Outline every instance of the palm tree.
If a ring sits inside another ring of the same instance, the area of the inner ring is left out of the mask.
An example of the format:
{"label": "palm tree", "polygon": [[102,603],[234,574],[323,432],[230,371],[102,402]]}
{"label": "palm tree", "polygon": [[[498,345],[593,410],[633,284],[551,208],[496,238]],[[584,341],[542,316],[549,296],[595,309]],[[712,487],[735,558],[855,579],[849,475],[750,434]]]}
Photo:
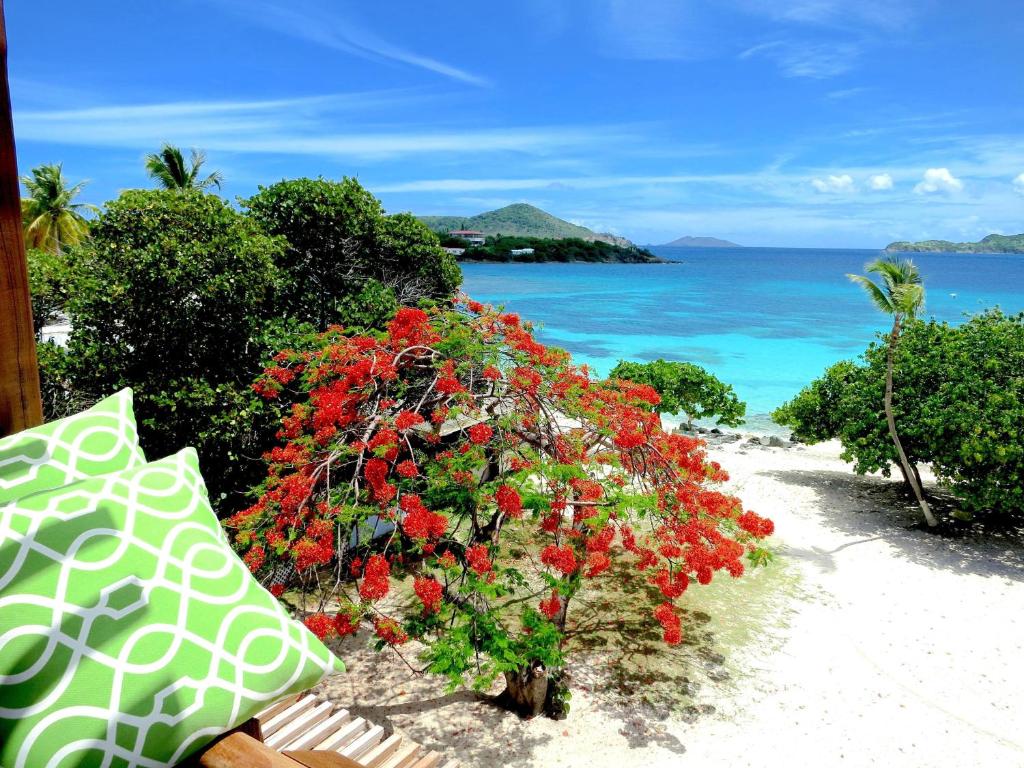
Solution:
{"label": "palm tree", "polygon": [[82,210],[99,211],[95,205],[73,202],[88,182],[82,181],[70,187],[63,174],[61,164],[45,164],[32,169],[31,175],[20,178],[27,192],[21,202],[25,241],[27,246],[61,254],[63,247],[77,244],[87,237],[89,232],[89,223],[82,214]]}
{"label": "palm tree", "polygon": [[894,317],[888,345],[884,407],[889,433],[896,449],[903,475],[911,487],[929,526],[936,526],[937,522],[924,496],[917,470],[909,461],[903,447],[897,430],[892,406],[894,359],[904,321],[915,317],[924,306],[925,294],[918,268],[909,260],[893,258],[876,260],[866,266],[866,271],[880,276],[881,285],[875,283],[869,277],[858,275],[846,275],[854,282],[863,287],[877,307],[883,312]]}
{"label": "palm tree", "polygon": [[163,188],[181,191],[191,189],[205,190],[213,186],[220,188],[224,177],[219,171],[214,171],[204,178],[199,179],[199,170],[206,160],[205,153],[196,149],[191,149],[191,164],[186,163],[181,149],[169,144],[164,144],[160,152],[147,155],[145,163],[148,174],[160,183]]}

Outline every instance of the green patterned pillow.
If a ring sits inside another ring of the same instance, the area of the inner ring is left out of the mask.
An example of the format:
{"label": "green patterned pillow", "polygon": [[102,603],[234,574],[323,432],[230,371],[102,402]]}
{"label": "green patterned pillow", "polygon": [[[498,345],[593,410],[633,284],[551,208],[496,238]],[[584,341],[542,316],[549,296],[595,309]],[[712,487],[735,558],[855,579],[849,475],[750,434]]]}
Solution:
{"label": "green patterned pillow", "polygon": [[125,389],[81,413],[0,439],[0,505],[38,491],[56,488],[78,480],[131,468],[144,464],[145,458],[139,446],[131,390]]}
{"label": "green patterned pillow", "polygon": [[0,508],[0,765],[10,768],[146,767],[173,765],[275,701],[309,687],[343,666],[311,632],[290,617],[280,603],[259,585],[227,543],[209,504],[194,450],[188,449],[164,460],[25,497]]}

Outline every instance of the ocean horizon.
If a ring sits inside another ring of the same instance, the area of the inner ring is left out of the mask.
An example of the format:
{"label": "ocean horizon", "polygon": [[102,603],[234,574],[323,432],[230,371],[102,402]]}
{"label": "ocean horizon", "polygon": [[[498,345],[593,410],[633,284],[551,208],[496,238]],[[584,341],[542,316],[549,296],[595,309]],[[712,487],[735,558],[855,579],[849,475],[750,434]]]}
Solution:
{"label": "ocean horizon", "polygon": [[[503,306],[538,324],[540,341],[567,349],[578,363],[585,363],[602,377],[621,359],[644,362],[660,358],[700,364],[730,385],[748,405],[746,431],[774,431],[768,415],[838,360],[856,358],[890,323],[845,274],[863,273],[865,264],[883,254],[878,249],[745,248],[703,248],[652,246],[650,250],[671,264],[613,264],[557,263],[528,264],[462,263],[465,292],[477,300]],[[1024,256],[1011,254],[908,253],[920,268],[927,293],[924,317],[955,323],[983,309],[997,306],[1009,313],[1024,311]]]}

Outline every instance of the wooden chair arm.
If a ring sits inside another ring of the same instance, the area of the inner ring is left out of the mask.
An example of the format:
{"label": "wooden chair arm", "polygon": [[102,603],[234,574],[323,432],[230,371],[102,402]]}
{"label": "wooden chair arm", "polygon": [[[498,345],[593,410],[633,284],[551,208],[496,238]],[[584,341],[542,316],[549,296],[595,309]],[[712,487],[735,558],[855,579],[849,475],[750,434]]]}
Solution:
{"label": "wooden chair arm", "polygon": [[336,752],[326,751],[303,750],[280,753],[242,732],[234,732],[218,741],[201,755],[198,760],[199,768],[364,768],[360,764]]}

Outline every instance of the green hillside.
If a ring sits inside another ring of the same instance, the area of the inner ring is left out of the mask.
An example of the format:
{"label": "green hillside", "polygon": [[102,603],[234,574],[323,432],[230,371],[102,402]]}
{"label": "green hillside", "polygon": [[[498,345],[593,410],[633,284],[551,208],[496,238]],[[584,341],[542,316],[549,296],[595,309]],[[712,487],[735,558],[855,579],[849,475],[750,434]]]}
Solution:
{"label": "green hillside", "polygon": [[423,216],[417,217],[435,231],[442,234],[455,230],[464,229],[478,230],[489,236],[499,235],[553,239],[578,238],[583,240],[605,242],[628,247],[632,245],[628,239],[605,233],[599,233],[556,217],[532,205],[519,203],[473,216]]}
{"label": "green hillside", "polygon": [[886,247],[886,251],[907,252],[949,252],[972,253],[1024,253],[1024,233],[1016,235],[1002,235],[992,234],[977,242],[965,242],[957,243],[941,240],[931,240],[916,242],[899,241],[890,244]]}

